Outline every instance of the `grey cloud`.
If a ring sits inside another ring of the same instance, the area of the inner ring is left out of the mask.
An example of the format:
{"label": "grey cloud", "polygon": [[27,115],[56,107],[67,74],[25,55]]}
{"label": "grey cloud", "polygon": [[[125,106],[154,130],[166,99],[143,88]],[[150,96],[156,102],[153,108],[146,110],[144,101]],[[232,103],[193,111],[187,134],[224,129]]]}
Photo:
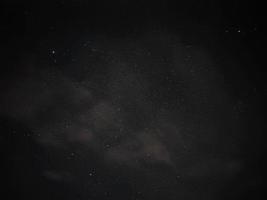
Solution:
{"label": "grey cloud", "polygon": [[[4,112],[25,123],[36,133],[36,140],[48,148],[52,146],[68,148],[72,144],[77,144],[87,146],[102,154],[103,159],[114,162],[125,163],[129,166],[143,166],[142,163],[162,163],[180,169],[179,160],[182,154],[189,155],[188,150],[195,151],[194,147],[201,136],[198,126],[206,127],[207,137],[213,138],[214,133],[212,127],[212,123],[208,124],[207,120],[213,121],[213,114],[218,110],[213,107],[220,107],[224,102],[225,113],[228,108],[228,97],[221,87],[218,72],[213,68],[211,58],[206,54],[198,50],[192,52],[191,63],[187,63],[182,43],[170,46],[171,37],[163,34],[157,42],[158,36],[142,39],[136,44],[131,44],[134,48],[125,53],[120,48],[120,43],[116,46],[116,53],[110,53],[113,46],[106,43],[99,45],[103,54],[107,51],[108,58],[103,58],[100,72],[96,66],[94,71],[85,73],[83,78],[77,79],[70,73],[63,73],[59,70],[32,72],[14,87],[6,92],[5,97],[1,102]],[[168,84],[167,80],[163,79],[162,71],[153,67],[156,62],[169,69],[177,86],[180,90],[171,92],[176,94],[175,98],[169,95],[168,88],[163,89],[161,83]],[[196,161],[195,165],[188,174],[195,176],[199,174],[206,174],[210,169],[217,168],[221,161],[208,161],[207,166]],[[92,61],[86,53],[82,53],[79,61],[67,67],[77,70]],[[167,49],[171,56],[166,60],[160,57],[161,47]],[[142,42],[152,44],[158,48],[147,49]],[[57,174],[48,173],[47,176],[53,179],[59,179]],[[101,81],[88,78],[93,77],[95,72]],[[104,74],[108,77],[104,82],[99,74]],[[126,54],[133,54],[136,58],[136,62]],[[166,99],[173,102],[169,105],[163,103]],[[148,66],[143,68],[137,66],[141,63]],[[209,115],[204,114],[208,109]],[[159,41],[159,46],[155,45]],[[182,99],[187,99],[183,103]]]}
{"label": "grey cloud", "polygon": [[159,163],[172,164],[171,158],[170,157],[170,153],[164,144],[157,138],[149,133],[135,133],[136,137],[128,139],[118,146],[113,148],[110,148],[107,153],[108,159],[114,160],[120,162],[120,163],[124,162],[129,165],[138,166],[144,162],[145,163]]}

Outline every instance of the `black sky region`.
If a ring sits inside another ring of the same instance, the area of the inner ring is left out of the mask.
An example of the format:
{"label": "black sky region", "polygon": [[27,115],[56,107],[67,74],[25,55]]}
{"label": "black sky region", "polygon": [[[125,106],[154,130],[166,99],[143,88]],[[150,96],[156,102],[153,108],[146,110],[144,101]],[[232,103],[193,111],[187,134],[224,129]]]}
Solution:
{"label": "black sky region", "polygon": [[4,199],[39,200],[187,200],[261,199],[263,185],[263,129],[264,125],[263,108],[263,97],[266,92],[264,68],[265,53],[264,42],[266,37],[263,30],[264,24],[264,8],[260,1],[184,0],[179,1],[117,0],[43,0],[37,1],[2,0],[1,5],[1,30],[0,113],[1,179]]}

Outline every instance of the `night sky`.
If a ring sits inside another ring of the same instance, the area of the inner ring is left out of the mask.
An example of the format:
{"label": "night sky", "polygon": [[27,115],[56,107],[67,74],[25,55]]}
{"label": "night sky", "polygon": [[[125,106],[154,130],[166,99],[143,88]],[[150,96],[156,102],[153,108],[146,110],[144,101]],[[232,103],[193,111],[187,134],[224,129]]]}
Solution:
{"label": "night sky", "polygon": [[264,7],[258,1],[188,0],[175,1],[123,0],[100,0],[96,1],[84,0],[1,0],[1,27],[0,116],[1,176],[4,199],[29,200],[214,200],[261,199],[262,184],[264,132],[263,97],[266,92],[266,87],[264,70],[266,57],[264,26]]}

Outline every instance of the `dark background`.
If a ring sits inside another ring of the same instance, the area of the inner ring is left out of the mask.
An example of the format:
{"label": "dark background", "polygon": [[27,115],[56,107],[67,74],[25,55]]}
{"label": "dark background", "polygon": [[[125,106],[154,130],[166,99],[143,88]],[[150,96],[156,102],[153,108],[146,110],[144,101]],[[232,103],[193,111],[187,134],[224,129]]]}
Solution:
{"label": "dark background", "polygon": [[[83,0],[10,1],[4,0],[1,4],[1,65],[0,124],[2,161],[1,180],[6,195],[5,199],[83,199],[217,199],[261,199],[262,184],[264,131],[263,97],[266,92],[265,72],[265,58],[264,5],[258,1],[244,1],[196,0],[178,1],[101,0],[97,1]],[[88,136],[71,135],[77,143],[70,142],[66,135],[67,129],[61,124],[64,117],[72,127],[75,133],[85,129],[93,130],[96,138],[88,145]],[[89,108],[96,112],[96,124],[83,125],[79,117]],[[189,59],[195,71],[201,70],[195,79],[183,67],[185,62],[179,60],[184,56]],[[117,156],[107,159],[110,146],[128,158]],[[149,147],[157,149],[147,151],[154,154],[150,161],[144,153]],[[56,139],[47,134],[51,129],[60,134]],[[112,110],[118,107],[122,113],[122,121]],[[123,129],[123,135],[117,142],[116,131]],[[160,129],[163,135],[154,136],[151,132]],[[113,61],[121,67],[109,67]],[[148,50],[153,58],[142,54]],[[90,92],[90,97],[83,93],[84,89]],[[73,89],[72,83],[78,84],[78,89]],[[149,132],[148,137],[143,136],[143,132]],[[177,126],[178,135],[172,126]],[[178,52],[179,56],[173,56],[174,52]],[[40,85],[47,84],[45,89]],[[177,46],[172,50],[172,45]]]}

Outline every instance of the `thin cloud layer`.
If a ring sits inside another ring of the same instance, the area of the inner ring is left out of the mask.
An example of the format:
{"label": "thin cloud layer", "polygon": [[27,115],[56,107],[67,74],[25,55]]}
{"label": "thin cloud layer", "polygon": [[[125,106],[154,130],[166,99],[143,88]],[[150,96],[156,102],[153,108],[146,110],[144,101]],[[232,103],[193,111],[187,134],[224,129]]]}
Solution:
{"label": "thin cloud layer", "polygon": [[[125,46],[125,42],[117,41],[117,46],[104,40],[98,44],[91,44],[78,55],[74,63],[65,66],[67,70],[55,69],[42,69],[37,71],[33,69],[38,66],[29,65],[29,71],[21,77],[11,90],[7,90],[1,103],[3,111],[8,115],[27,124],[33,131],[35,140],[46,148],[70,149],[74,146],[81,147],[88,147],[88,151],[98,152],[106,162],[119,163],[131,167],[143,168],[151,164],[162,164],[166,165],[191,176],[205,175],[211,170],[215,173],[228,170],[230,175],[233,170],[239,171],[239,161],[206,158],[206,152],[197,152],[201,145],[213,147],[217,145],[215,152],[229,145],[229,140],[225,139],[223,144],[217,140],[221,134],[217,127],[223,126],[218,121],[219,115],[224,118],[231,113],[231,99],[224,90],[220,77],[210,57],[203,51],[193,47],[188,47],[169,35],[160,34],[142,38],[137,42]],[[194,154],[195,152],[204,160],[191,163],[185,158]],[[61,175],[51,172],[45,172],[45,176],[51,179],[57,180],[61,179]],[[165,55],[161,54],[162,48],[169,53]],[[161,67],[155,67],[156,62]],[[72,68],[76,73],[70,73]],[[78,78],[77,74],[82,74]]]}

